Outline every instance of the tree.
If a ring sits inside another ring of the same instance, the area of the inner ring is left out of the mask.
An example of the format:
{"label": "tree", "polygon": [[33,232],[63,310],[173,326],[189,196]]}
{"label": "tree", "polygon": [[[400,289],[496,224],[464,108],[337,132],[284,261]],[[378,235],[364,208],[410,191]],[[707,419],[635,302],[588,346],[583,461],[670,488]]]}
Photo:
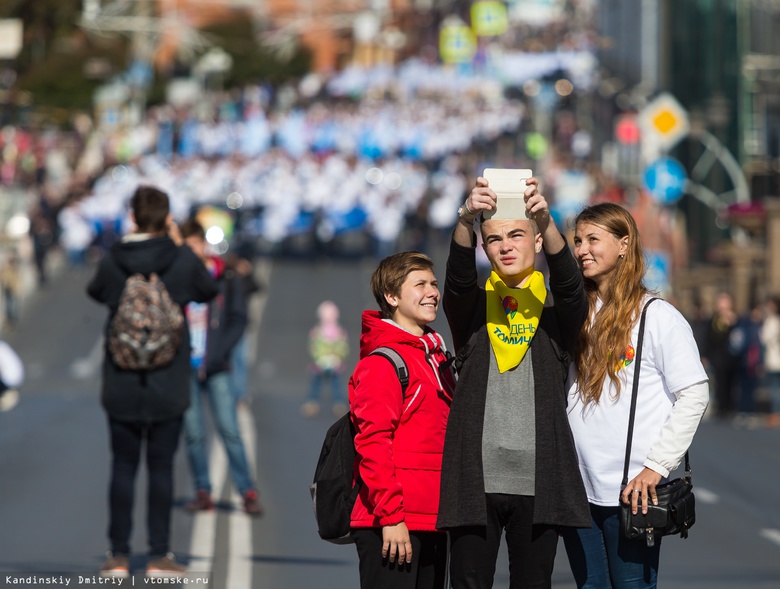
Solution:
{"label": "tree", "polygon": [[255,35],[252,21],[247,18],[240,18],[210,26],[203,31],[215,44],[223,48],[233,59],[233,66],[225,80],[226,86],[239,86],[260,81],[266,81],[276,84],[301,77],[310,71],[311,63],[311,53],[300,46],[289,60],[285,60],[268,48],[261,45]]}

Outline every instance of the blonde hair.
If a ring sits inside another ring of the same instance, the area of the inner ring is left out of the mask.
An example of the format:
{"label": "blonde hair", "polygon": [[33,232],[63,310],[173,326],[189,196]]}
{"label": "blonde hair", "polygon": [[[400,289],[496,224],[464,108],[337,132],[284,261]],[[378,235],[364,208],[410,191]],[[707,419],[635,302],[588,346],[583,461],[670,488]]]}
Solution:
{"label": "blonde hair", "polygon": [[589,302],[589,317],[580,330],[576,363],[578,375],[578,390],[586,404],[600,401],[605,380],[609,379],[615,387],[614,399],[621,394],[621,383],[617,373],[619,359],[630,343],[632,328],[638,318],[642,301],[648,290],[643,281],[645,270],[645,261],[638,229],[634,219],[626,209],[614,203],[601,203],[585,208],[576,218],[575,225],[592,224],[603,228],[618,239],[628,237],[626,253],[618,261],[613,277],[602,297],[602,307],[596,312],[598,288],[595,282],[587,278],[583,279]]}

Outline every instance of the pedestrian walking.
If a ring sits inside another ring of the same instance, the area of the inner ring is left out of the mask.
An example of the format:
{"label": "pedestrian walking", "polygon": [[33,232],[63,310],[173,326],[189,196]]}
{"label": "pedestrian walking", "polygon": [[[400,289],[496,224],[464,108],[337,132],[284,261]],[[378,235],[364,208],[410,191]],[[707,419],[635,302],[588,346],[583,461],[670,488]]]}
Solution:
{"label": "pedestrian walking", "polygon": [[151,369],[123,369],[109,349],[112,320],[117,314],[127,279],[137,273],[152,280],[152,275],[157,276],[175,305],[182,306],[192,301],[205,302],[217,295],[217,285],[202,263],[189,248],[179,246],[168,236],[175,228],[170,212],[168,195],[152,186],[140,186],[130,199],[131,215],[136,228],[111,248],[101,261],[95,275],[86,288],[89,296],[107,307],[106,337],[107,345],[103,365],[101,401],[108,418],[112,462],[109,495],[109,529],[110,553],[100,572],[101,576],[124,578],[130,575],[129,564],[135,481],[141,453],[144,447],[148,474],[147,519],[149,553],[146,574],[152,577],[178,576],[186,570],[174,557],[170,550],[170,522],[173,497],[173,461],[181,433],[183,415],[190,402],[190,337],[185,323],[179,335],[181,340],[169,364]]}
{"label": "pedestrian walking", "polygon": [[733,298],[729,292],[721,292],[716,296],[715,309],[710,320],[701,354],[705,367],[709,369],[714,380],[716,415],[719,419],[729,419],[733,417],[736,406],[736,385],[738,370],[738,334],[733,333],[737,324],[738,316],[734,308]]}
{"label": "pedestrian walking", "polygon": [[48,256],[52,248],[55,244],[55,223],[42,206],[36,206],[30,213],[30,235],[33,247],[33,255],[37,277],[38,286],[43,286],[47,284],[48,278],[48,270],[47,266]]}
{"label": "pedestrian walking", "polygon": [[760,330],[764,319],[762,305],[755,304],[744,314],[739,317],[731,336],[731,347],[738,360],[737,370],[738,392],[736,407],[736,414],[733,421],[734,426],[753,428],[760,426],[760,420],[757,414],[757,393],[764,370],[764,347],[760,337]]}
{"label": "pedestrian walking", "polygon": [[[548,204],[534,178],[528,179],[524,194],[526,218],[488,219],[479,223],[483,247],[493,269],[483,287],[478,282],[474,225],[479,215],[496,209],[498,196],[480,176],[460,211],[450,247],[443,301],[459,362],[458,382],[447,430],[442,469],[441,500],[437,528],[450,531],[450,575],[453,589],[492,588],[502,533],[506,534],[511,588],[550,587],[560,527],[588,525],[587,500],[566,415],[565,382],[578,331],[587,315],[587,302],[581,276],[567,244],[550,217]],[[549,294],[542,273],[536,270],[535,257],[543,251],[550,273]]]}
{"label": "pedestrian walking", "polygon": [[[646,513],[648,502],[657,503],[656,487],[677,468],[690,445],[710,398],[707,378],[690,325],[672,305],[660,299],[648,306],[640,366],[634,360],[638,345],[639,320],[643,308],[652,297],[642,280],[645,273],[644,256],[636,223],[627,210],[615,203],[602,203],[585,208],[576,219],[574,252],[582,271],[589,302],[589,317],[580,330],[578,352],[568,394],[568,413],[588,499],[590,524],[585,529],[563,530],[566,551],[578,588],[601,589],[656,588],[661,540],[649,547],[645,539],[631,540],[620,535],[620,501]],[[623,490],[622,483],[632,399],[632,385],[636,369],[640,371],[627,486]]]}
{"label": "pedestrian walking", "polygon": [[213,510],[212,487],[209,472],[204,404],[207,399],[218,432],[223,443],[228,457],[230,473],[236,489],[242,497],[244,511],[251,516],[262,516],[263,509],[259,501],[256,486],[252,478],[238,421],[237,405],[231,372],[232,355],[245,330],[247,323],[247,310],[244,287],[240,278],[234,274],[226,275],[224,260],[208,254],[204,228],[193,218],[182,223],[180,229],[183,240],[204,264],[218,284],[219,294],[210,303],[190,303],[185,309],[192,339],[191,362],[191,402],[184,419],[184,435],[195,488],[195,499],[186,506],[189,511]]}
{"label": "pedestrian walking", "polygon": [[22,291],[22,285],[21,262],[19,256],[16,252],[11,252],[8,256],[0,272],[0,288],[2,288],[4,307],[5,326],[12,329],[16,327],[19,319],[19,314],[20,298]]}
{"label": "pedestrian walking", "polygon": [[[428,326],[436,318],[440,295],[431,260],[425,254],[409,251],[395,254],[382,260],[372,274],[371,288],[380,311],[363,311],[359,361],[349,381],[350,414],[356,431],[357,470],[362,486],[351,516],[351,532],[358,552],[361,589],[444,589],[446,576],[447,536],[436,529],[442,450],[454,383],[443,338]],[[381,347],[390,348],[402,357],[408,371],[409,381],[404,394],[393,363],[371,352]]]}

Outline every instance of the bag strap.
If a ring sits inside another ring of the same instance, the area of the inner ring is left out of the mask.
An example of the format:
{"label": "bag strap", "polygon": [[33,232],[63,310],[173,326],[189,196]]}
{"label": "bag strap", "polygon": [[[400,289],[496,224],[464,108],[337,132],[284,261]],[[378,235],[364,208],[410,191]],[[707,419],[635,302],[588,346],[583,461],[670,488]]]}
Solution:
{"label": "bag strap", "polygon": [[[652,297],[645,305],[641,315],[637,346],[637,350],[635,359],[636,365],[632,387],[632,395],[629,419],[624,467],[623,479],[621,483],[621,491],[628,485],[628,474],[632,442],[637,400],[639,379],[641,368],[641,359],[643,343],[646,314],[647,308],[653,301],[658,299],[658,297]],[[691,473],[689,454],[686,450],[685,457],[685,476],[690,479]]]}
{"label": "bag strap", "polygon": [[[641,369],[641,361],[647,308],[653,301],[658,299],[658,297],[652,297],[644,306],[641,314],[635,360],[635,368],[632,387],[632,395],[630,409],[623,477],[621,484],[621,491],[627,486],[629,466],[632,444],[634,424],[638,392],[638,387]],[[685,459],[685,466],[686,476],[690,473],[689,453],[686,450]]]}
{"label": "bag strap", "polygon": [[405,395],[409,382],[409,373],[408,368],[402,356],[395,350],[386,346],[382,346],[373,350],[369,355],[378,355],[383,357],[390,361],[394,366],[401,385],[402,396],[405,401]]}

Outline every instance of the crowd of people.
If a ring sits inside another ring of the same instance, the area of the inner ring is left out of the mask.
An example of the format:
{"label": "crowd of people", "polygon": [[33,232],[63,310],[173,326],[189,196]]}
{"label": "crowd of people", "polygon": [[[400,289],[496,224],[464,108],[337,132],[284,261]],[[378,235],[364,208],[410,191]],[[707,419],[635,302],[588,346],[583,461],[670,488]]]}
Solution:
{"label": "crowd of people", "polygon": [[[77,262],[91,246],[103,246],[127,227],[125,204],[139,183],[150,183],[168,192],[175,219],[185,219],[196,206],[215,205],[242,219],[246,231],[266,252],[277,253],[284,239],[305,234],[316,247],[345,232],[364,232],[381,254],[398,241],[407,218],[436,229],[453,225],[456,205],[462,197],[470,158],[487,157],[498,138],[518,131],[527,111],[522,101],[505,97],[500,84],[489,78],[458,75],[443,69],[410,65],[387,82],[394,92],[379,92],[353,97],[340,97],[325,88],[314,97],[306,96],[302,90],[286,92],[259,85],[217,93],[191,104],[167,103],[150,107],[142,120],[126,128],[108,129],[84,119],[69,132],[30,132],[21,127],[8,127],[0,140],[6,162],[6,183],[33,187],[52,210],[47,219],[56,223],[56,238]],[[273,223],[262,215],[267,206],[274,209]]]}
{"label": "crowd of people", "polygon": [[764,302],[753,304],[747,312],[741,314],[737,312],[732,294],[724,291],[717,295],[712,315],[708,317],[698,317],[691,320],[703,361],[713,379],[715,414],[717,418],[732,421],[735,426],[751,428],[763,427],[780,428],[780,310],[780,301],[772,296]]}
{"label": "crowd of people", "polygon": [[[130,125],[113,127],[97,115],[76,115],[69,130],[30,128],[24,125],[6,126],[0,134],[3,185],[34,189],[40,204],[31,214],[45,241],[40,249],[41,260],[52,243],[62,244],[75,264],[94,246],[103,251],[127,225],[124,205],[139,183],[149,183],[167,190],[176,220],[186,218],[194,207],[210,204],[230,210],[265,254],[292,250],[279,244],[304,235],[306,247],[325,249],[333,239],[352,232],[365,236],[354,251],[372,251],[380,258],[396,245],[417,247],[421,227],[436,234],[455,224],[454,212],[471,179],[485,163],[499,157],[498,140],[510,137],[522,149],[517,137],[534,101],[517,92],[510,99],[506,84],[523,85],[505,72],[463,70],[411,59],[394,67],[349,68],[328,78],[307,77],[298,84],[277,88],[261,83],[207,94],[185,103],[172,99],[149,107],[140,120]],[[509,69],[538,76],[558,74],[584,80],[576,86],[590,84],[593,69],[588,50],[567,41],[564,49],[546,46],[541,51],[504,55],[503,59],[521,59]],[[273,223],[262,215],[268,205],[275,210]]]}
{"label": "crowd of people", "polygon": [[[489,144],[504,134],[518,130],[524,115],[520,102],[486,100],[484,96],[460,95],[458,101],[449,96],[400,103],[392,100],[322,103],[270,114],[248,102],[233,109],[246,113],[234,120],[215,118],[198,120],[191,111],[162,142],[172,121],[161,119],[160,110],[151,111],[144,125],[134,131],[141,137],[131,139],[140,155],[119,168],[113,167],[97,178],[91,190],[71,206],[62,223],[62,237],[69,247],[83,248],[95,238],[94,228],[113,223],[122,215],[121,204],[140,182],[150,182],[164,188],[171,196],[174,213],[180,219],[197,206],[214,205],[251,213],[245,229],[269,248],[296,234],[311,234],[320,242],[329,242],[338,232],[366,230],[375,242],[396,244],[406,219],[423,213],[423,222],[435,227],[451,226],[460,194],[447,187],[455,183],[462,191],[463,166],[457,157],[476,144]],[[267,207],[275,210],[272,222],[262,214]]]}

